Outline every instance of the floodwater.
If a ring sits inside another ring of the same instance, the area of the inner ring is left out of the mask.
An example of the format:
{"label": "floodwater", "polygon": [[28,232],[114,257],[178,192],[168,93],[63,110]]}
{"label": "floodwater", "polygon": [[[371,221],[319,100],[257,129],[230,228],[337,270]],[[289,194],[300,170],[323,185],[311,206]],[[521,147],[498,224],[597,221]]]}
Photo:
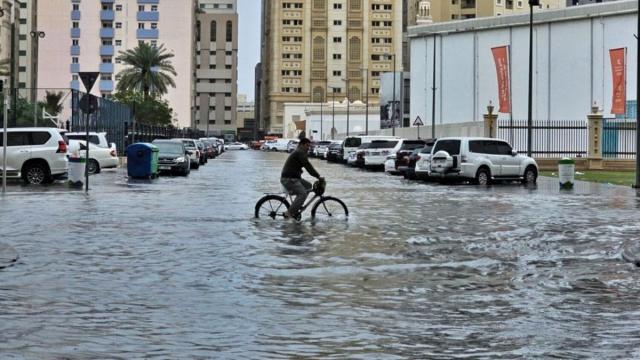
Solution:
{"label": "floodwater", "polygon": [[254,204],[264,192],[279,192],[279,172],[286,154],[241,151],[225,153],[188,177],[129,182],[121,169],[92,176],[92,192],[68,191],[60,184],[42,188],[10,184],[8,196],[0,197],[0,242],[13,248],[20,256],[16,263],[0,270],[0,359],[283,359],[552,358],[640,358],[640,286],[637,267],[621,259],[621,249],[626,243],[640,241],[639,199],[633,190],[621,187],[581,183],[571,192],[560,192],[556,181],[542,178],[534,189],[514,184],[488,187],[432,185],[312,160],[328,183],[327,194],[343,199],[352,214],[347,222],[312,222],[306,213],[301,223],[252,219]]}

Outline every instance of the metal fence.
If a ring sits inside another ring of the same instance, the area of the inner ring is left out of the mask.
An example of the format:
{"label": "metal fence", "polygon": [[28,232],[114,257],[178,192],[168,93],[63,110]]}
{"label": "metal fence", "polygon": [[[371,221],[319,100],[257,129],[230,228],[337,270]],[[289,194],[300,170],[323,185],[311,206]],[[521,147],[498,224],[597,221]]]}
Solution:
{"label": "metal fence", "polygon": [[[72,89],[44,89],[21,88],[11,91],[11,101],[8,117],[8,127],[34,127],[38,126],[63,128],[73,132],[84,132],[88,130],[92,132],[106,132],[109,143],[115,143],[118,149],[123,150],[130,144],[134,142],[150,142],[157,138],[197,138],[205,136],[204,132],[188,128],[180,129],[173,127],[161,127],[135,123],[131,108],[124,104],[100,97],[94,97],[96,105],[94,112],[90,114],[87,122],[87,115],[80,103],[86,94]],[[5,93],[0,92],[0,127],[3,119],[4,101]],[[52,105],[51,97],[60,100]]]}
{"label": "metal fence", "polygon": [[[532,156],[542,158],[581,157],[586,157],[588,150],[588,128],[586,120],[534,120],[532,123]],[[520,152],[526,152],[528,148],[528,124],[527,120],[519,120],[499,119],[498,124],[497,137],[507,140],[511,143],[514,148]]]}
{"label": "metal fence", "polygon": [[604,158],[612,158],[635,159],[636,149],[636,122],[634,121],[614,119],[603,119],[603,130],[602,153]]}

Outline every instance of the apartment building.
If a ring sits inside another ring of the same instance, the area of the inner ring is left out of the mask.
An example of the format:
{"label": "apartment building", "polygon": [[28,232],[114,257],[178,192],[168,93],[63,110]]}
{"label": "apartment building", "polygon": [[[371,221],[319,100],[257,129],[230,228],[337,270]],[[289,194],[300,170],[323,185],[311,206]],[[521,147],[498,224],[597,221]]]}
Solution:
{"label": "apartment building", "polygon": [[[423,1],[412,0],[418,3],[417,7],[424,12],[429,13],[432,22],[439,22],[487,17],[505,15],[520,13],[529,11],[528,0],[421,0]],[[564,8],[566,5],[566,0],[540,0],[541,4],[540,9],[551,9]],[[424,19],[421,23],[425,23],[424,16],[420,16]]]}
{"label": "apartment building", "polygon": [[41,0],[37,2],[38,31],[43,31],[47,35],[37,41],[39,49],[37,67],[39,75],[36,83],[39,88],[70,88],[85,90],[80,84],[78,72],[95,71],[100,73],[99,81],[95,85],[92,94],[100,96],[109,97],[114,93],[118,79],[117,74],[127,66],[116,61],[119,52],[135,48],[141,41],[164,47],[176,56],[170,59],[177,73],[174,79],[176,87],[170,88],[165,97],[173,110],[174,125],[181,127],[190,127],[192,123],[193,57],[184,54],[193,54],[194,50],[193,32],[195,28],[195,0],[94,0],[90,1],[70,0]]}
{"label": "apartment building", "polygon": [[237,79],[238,23],[237,0],[199,0],[196,18],[196,34],[195,71],[196,77],[194,107],[195,113],[194,117],[196,127],[200,130],[206,131],[209,135],[220,136],[227,134],[236,134]]}
{"label": "apartment building", "polygon": [[[0,1],[1,6],[0,17],[0,60],[10,59],[12,54],[11,47],[11,42],[13,23],[13,2],[9,0]],[[3,87],[6,89],[10,87],[10,79],[13,72],[10,65],[6,65],[4,69],[8,74],[5,76],[0,76],[0,78],[3,82]]]}
{"label": "apartment building", "polygon": [[402,40],[403,18],[402,2],[391,0],[263,0],[262,57],[261,99],[259,113],[266,132],[273,134],[283,134],[286,124],[283,124],[285,103],[308,102],[325,102],[334,98],[338,101],[345,99],[365,101],[368,93],[370,103],[378,103],[381,72],[402,71]]}
{"label": "apartment building", "polygon": [[614,1],[619,1],[617,0],[566,0],[566,6],[570,6],[585,5],[599,3]]}
{"label": "apartment building", "polygon": [[[15,5],[18,12],[18,22],[16,25],[16,35],[17,54],[14,54],[14,61],[16,61],[16,81],[15,85],[19,88],[30,88],[32,89],[37,87],[37,82],[38,42],[46,37],[46,33],[38,29],[37,16],[37,6],[38,0],[16,0]],[[35,92],[30,92],[31,96],[35,96]]]}

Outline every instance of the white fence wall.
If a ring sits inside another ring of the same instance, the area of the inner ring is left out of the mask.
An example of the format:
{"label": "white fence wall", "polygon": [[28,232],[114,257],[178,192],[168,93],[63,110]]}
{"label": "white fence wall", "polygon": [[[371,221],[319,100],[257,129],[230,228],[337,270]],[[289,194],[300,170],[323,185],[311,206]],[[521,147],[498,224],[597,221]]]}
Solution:
{"label": "white fence wall", "polygon": [[[482,115],[490,101],[498,108],[498,89],[496,72],[491,48],[510,44],[512,119],[526,119],[528,95],[528,52],[529,36],[528,15],[515,15],[496,18],[469,20],[452,23],[418,26],[411,29],[411,118],[421,117],[426,124],[431,124],[432,118],[433,55],[434,33],[436,40],[436,124],[482,121]],[[533,91],[533,118],[541,120],[583,120],[595,101],[606,117],[611,117],[612,78],[609,49],[627,47],[627,100],[636,98],[637,41],[634,36],[637,26],[637,2],[633,0],[577,7],[538,13],[534,18]],[[510,118],[510,114],[499,114],[500,119]]]}

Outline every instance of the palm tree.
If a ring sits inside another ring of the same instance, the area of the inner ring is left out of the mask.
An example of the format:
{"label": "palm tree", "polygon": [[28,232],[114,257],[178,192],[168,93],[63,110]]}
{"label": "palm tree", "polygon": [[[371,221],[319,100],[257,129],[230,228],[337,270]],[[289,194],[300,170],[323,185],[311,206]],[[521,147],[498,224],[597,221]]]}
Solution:
{"label": "palm tree", "polygon": [[64,94],[63,92],[52,92],[46,91],[45,101],[39,103],[39,105],[44,108],[47,113],[53,116],[57,116],[63,110],[63,106],[61,102],[62,98],[63,98]]}
{"label": "palm tree", "polygon": [[119,73],[120,80],[118,81],[117,90],[121,92],[129,90],[138,91],[142,91],[145,99],[148,99],[150,94],[157,95],[165,94],[168,90],[168,86],[175,87],[175,83],[170,75],[176,76],[177,74],[169,59],[175,55],[167,52],[163,45],[158,47],[145,43],[141,43],[135,48],[121,52],[117,59],[123,63],[130,66]]}

